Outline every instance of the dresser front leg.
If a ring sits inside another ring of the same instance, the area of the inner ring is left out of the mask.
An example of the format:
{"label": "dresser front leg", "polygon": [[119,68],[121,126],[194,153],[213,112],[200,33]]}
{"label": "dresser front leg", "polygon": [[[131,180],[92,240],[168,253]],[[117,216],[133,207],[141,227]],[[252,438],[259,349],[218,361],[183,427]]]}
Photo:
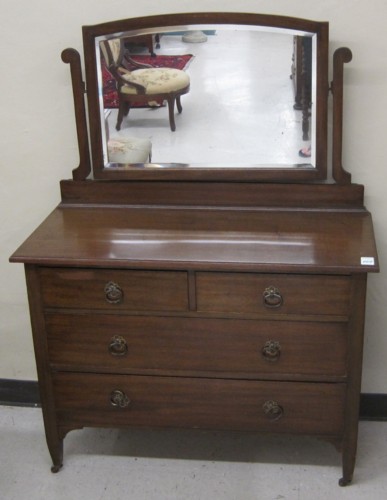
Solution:
{"label": "dresser front leg", "polygon": [[347,486],[352,482],[354,471],[356,459],[357,447],[357,439],[352,439],[352,442],[344,444],[342,454],[342,463],[343,477],[339,481],[339,486]]}
{"label": "dresser front leg", "polygon": [[342,487],[349,485],[352,481],[353,473],[345,472],[343,470],[343,477],[340,478],[338,484]]}
{"label": "dresser front leg", "polygon": [[57,473],[62,468],[63,464],[63,439],[59,439],[54,441],[47,438],[47,443],[49,451],[53,464],[51,468],[51,473]]}
{"label": "dresser front leg", "polygon": [[352,458],[343,456],[343,477],[339,479],[339,486],[343,487],[349,485],[352,481],[355,463],[355,457]]}

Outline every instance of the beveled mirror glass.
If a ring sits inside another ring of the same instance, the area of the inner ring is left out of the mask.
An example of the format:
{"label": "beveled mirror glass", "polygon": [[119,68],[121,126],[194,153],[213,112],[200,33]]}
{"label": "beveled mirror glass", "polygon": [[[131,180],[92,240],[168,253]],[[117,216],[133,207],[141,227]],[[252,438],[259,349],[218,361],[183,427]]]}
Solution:
{"label": "beveled mirror glass", "polygon": [[[141,179],[307,181],[326,178],[327,96],[328,92],[327,69],[328,24],[299,19],[252,14],[218,13],[192,13],[129,19],[83,28],[93,170],[95,178],[126,179]],[[176,93],[171,106],[168,99],[172,92]]]}

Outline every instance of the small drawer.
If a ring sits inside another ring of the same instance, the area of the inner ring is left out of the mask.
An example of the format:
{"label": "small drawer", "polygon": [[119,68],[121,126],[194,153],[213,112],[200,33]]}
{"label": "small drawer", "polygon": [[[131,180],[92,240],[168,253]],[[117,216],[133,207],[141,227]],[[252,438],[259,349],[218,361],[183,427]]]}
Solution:
{"label": "small drawer", "polygon": [[267,431],[339,436],[343,430],[344,414],[345,384],[324,384],[289,382],[268,382],[196,378],[134,376],[62,373],[53,373],[55,401],[60,424],[66,426],[124,426],[128,425],[143,426],[206,428]]}
{"label": "small drawer", "polygon": [[113,315],[98,315],[46,314],[46,323],[50,364],[57,369],[73,369],[79,371],[111,371],[123,373],[184,372],[200,372],[208,376],[246,376],[279,374],[307,379],[315,379],[327,377],[344,377],[346,373],[347,345],[347,323],[264,321],[245,321],[233,319],[174,318]]}
{"label": "small drawer", "polygon": [[280,315],[348,315],[350,306],[350,291],[351,279],[347,276],[259,274],[241,273],[213,273],[199,272],[196,276],[197,298],[197,308],[199,312],[242,313]]}
{"label": "small drawer", "polygon": [[58,268],[41,268],[40,274],[43,303],[45,307],[79,308],[90,309],[124,310],[133,311],[140,310],[169,311],[186,311],[188,307],[188,295],[187,274],[184,272],[121,270],[72,269]]}

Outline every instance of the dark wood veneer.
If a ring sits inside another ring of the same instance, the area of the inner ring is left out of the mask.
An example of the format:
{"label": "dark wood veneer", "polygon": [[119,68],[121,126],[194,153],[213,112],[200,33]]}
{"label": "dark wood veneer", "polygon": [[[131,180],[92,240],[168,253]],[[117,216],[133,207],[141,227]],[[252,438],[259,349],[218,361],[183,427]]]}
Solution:
{"label": "dark wood veneer", "polygon": [[90,204],[142,206],[147,205],[175,206],[180,207],[194,206],[246,208],[250,207],[256,209],[261,207],[265,209],[282,207],[298,209],[306,208],[349,209],[363,208],[364,186],[353,184],[349,185],[327,184],[284,184],[236,182],[171,182],[148,181],[129,181],[125,182],[107,181],[90,181],[76,182],[67,180],[61,181],[62,205]]}
{"label": "dark wood veneer", "polygon": [[[378,264],[371,217],[366,210],[341,211],[327,210],[282,210],[205,209],[186,207],[161,208],[145,206],[133,208],[82,206],[71,207],[66,205],[56,209],[12,257],[12,261],[54,266],[125,268],[133,269],[218,270],[265,272],[345,274],[378,270]],[[374,265],[361,265],[361,256],[374,256]]]}
{"label": "dark wood veneer", "polygon": [[[134,315],[130,317],[120,314],[101,314],[94,322],[94,312],[79,314],[52,311],[46,313],[46,319],[49,355],[52,366],[59,371],[79,371],[96,372],[101,371],[128,374],[142,373],[172,375],[177,372],[190,377],[194,373],[209,377],[216,375],[229,378],[280,377],[285,378],[292,374],[300,380],[306,381],[310,380],[343,381],[347,374],[346,362],[347,352],[347,322],[287,321],[226,319],[199,317],[167,317]],[[115,335],[122,336],[128,349],[119,355],[112,354],[108,348]],[[262,353],[266,343],[275,337],[280,349],[278,357],[268,358]]]}
{"label": "dark wood veneer", "polygon": [[[345,384],[313,384],[292,382],[288,383],[267,382],[176,377],[161,377],[102,375],[89,374],[81,376],[71,373],[58,373],[53,376],[56,403],[59,426],[66,428],[79,425],[106,426],[114,422],[114,426],[123,426],[127,425],[161,427],[169,426],[214,429],[230,429],[250,431],[307,433],[325,436],[337,436],[342,432],[344,424],[344,409],[343,398],[345,391]],[[272,399],[279,399],[284,406],[286,414],[275,422],[270,420],[264,415],[263,404]],[[109,405],[110,394],[113,388],[120,388],[129,398],[129,405],[124,408],[116,408]]]}

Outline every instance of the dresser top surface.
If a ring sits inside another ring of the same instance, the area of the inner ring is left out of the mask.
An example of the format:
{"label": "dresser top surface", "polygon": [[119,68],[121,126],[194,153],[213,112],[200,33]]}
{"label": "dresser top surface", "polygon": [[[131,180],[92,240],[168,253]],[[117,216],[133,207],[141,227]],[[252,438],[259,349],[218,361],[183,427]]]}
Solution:
{"label": "dresser top surface", "polygon": [[249,210],[174,208],[149,208],[95,207],[58,206],[19,248],[11,257],[10,261],[41,265],[84,266],[130,268],[242,270],[261,272],[311,272],[332,273],[377,272],[379,268],[371,215],[365,210],[346,211],[296,210]]}

